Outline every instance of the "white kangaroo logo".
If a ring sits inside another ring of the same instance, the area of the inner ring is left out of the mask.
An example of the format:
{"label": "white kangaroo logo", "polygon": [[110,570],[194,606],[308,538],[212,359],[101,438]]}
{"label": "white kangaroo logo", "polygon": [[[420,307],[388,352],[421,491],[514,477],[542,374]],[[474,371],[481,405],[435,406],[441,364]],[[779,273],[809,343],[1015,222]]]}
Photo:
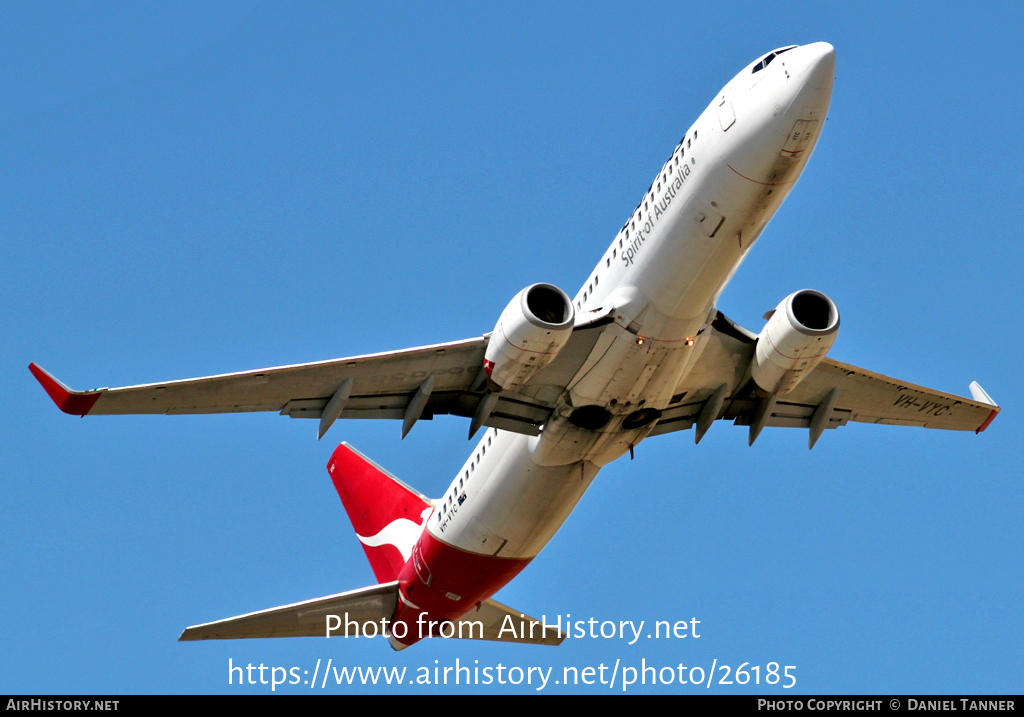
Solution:
{"label": "white kangaroo logo", "polygon": [[404,561],[408,561],[411,555],[413,547],[422,532],[426,520],[434,509],[428,506],[421,514],[421,523],[417,524],[405,518],[398,518],[387,525],[376,534],[372,536],[366,537],[357,534],[358,539],[365,545],[371,547],[376,547],[389,544],[398,549]]}

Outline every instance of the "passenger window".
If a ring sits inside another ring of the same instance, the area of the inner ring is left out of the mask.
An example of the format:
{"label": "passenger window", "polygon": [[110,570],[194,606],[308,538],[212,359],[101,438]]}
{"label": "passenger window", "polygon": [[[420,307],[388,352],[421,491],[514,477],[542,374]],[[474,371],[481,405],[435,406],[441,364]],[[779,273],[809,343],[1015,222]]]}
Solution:
{"label": "passenger window", "polygon": [[660,193],[660,182],[658,182],[656,191],[659,191]]}
{"label": "passenger window", "polygon": [[[492,437],[488,436],[488,445],[491,445],[491,438]],[[495,428],[495,432],[496,434],[496,430]]]}
{"label": "passenger window", "polygon": [[[668,171],[670,175],[673,173],[673,166],[670,165]],[[678,162],[678,159],[676,159],[676,162]]]}
{"label": "passenger window", "polygon": [[594,281],[594,285],[597,286],[599,282],[599,275],[595,275]]}
{"label": "passenger window", "polygon": [[[610,267],[611,260],[610,258],[606,258],[606,268],[609,267]],[[613,253],[614,255],[614,251],[613,249]]]}
{"label": "passenger window", "polygon": [[616,258],[616,251],[617,250],[613,249],[612,258]]}
{"label": "passenger window", "polygon": [[486,451],[486,446],[481,446],[481,454],[484,455],[485,455]]}
{"label": "passenger window", "polygon": [[689,147],[691,143],[691,140],[688,139],[687,142],[687,146]]}
{"label": "passenger window", "polygon": [[464,480],[460,479],[459,486],[460,488],[463,487],[463,481]]}
{"label": "passenger window", "polygon": [[468,479],[470,474],[468,470],[466,470],[465,473],[465,479],[469,480]]}
{"label": "passenger window", "polygon": [[623,244],[623,242],[621,238],[619,240],[619,248],[621,248]]}
{"label": "passenger window", "polygon": [[696,140],[698,135],[698,133],[696,129],[693,134],[693,139]]}

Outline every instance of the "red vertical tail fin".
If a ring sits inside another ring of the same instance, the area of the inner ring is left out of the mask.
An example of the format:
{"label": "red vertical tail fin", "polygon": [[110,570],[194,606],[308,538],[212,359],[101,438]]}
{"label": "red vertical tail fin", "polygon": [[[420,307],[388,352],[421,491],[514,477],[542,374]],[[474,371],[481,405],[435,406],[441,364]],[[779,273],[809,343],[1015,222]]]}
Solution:
{"label": "red vertical tail fin", "polygon": [[377,580],[382,583],[397,579],[434,508],[426,498],[409,487],[343,442],[334,452],[327,466],[333,482],[370,563]]}

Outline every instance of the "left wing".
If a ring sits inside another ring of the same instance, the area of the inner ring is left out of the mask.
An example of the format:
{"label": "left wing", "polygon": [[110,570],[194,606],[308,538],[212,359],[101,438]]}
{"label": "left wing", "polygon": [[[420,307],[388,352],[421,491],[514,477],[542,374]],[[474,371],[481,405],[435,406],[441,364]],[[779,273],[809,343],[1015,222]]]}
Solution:
{"label": "left wing", "polygon": [[29,368],[61,409],[74,415],[191,414],[273,411],[294,417],[319,417],[326,405],[345,381],[352,379],[351,391],[341,413],[343,417],[401,418],[410,396],[429,377],[434,377],[431,407],[441,408],[459,393],[468,391],[482,363],[487,338],[479,338],[396,351],[173,381],[115,388],[100,388],[82,392],[72,391],[34,363]]}
{"label": "left wing", "polygon": [[[273,411],[295,418],[319,418],[321,437],[336,419],[395,419],[403,422],[403,437],[417,420],[444,413],[473,418],[486,394],[486,376],[482,367],[489,336],[389,352],[128,387],[73,391],[35,363],[28,367],[60,409],[72,415],[164,414],[169,415]],[[517,390],[501,392],[481,425],[531,435],[538,434],[563,389],[589,355],[608,316],[580,316],[570,338],[556,359],[528,384]]]}

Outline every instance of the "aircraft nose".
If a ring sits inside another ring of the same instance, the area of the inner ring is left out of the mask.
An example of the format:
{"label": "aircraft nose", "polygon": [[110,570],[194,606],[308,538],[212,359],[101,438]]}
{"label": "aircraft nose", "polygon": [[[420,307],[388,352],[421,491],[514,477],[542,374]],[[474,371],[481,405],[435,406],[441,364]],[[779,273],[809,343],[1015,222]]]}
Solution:
{"label": "aircraft nose", "polygon": [[[826,42],[818,42],[795,48],[781,56],[785,69],[784,80],[777,87],[776,103],[783,109],[801,113],[812,107],[823,112],[830,104],[835,67],[835,51],[832,45]],[[789,121],[788,115],[784,123]]]}
{"label": "aircraft nose", "polygon": [[818,42],[796,48],[795,56],[787,64],[792,64],[792,69],[802,85],[809,89],[820,90],[831,89],[835,68],[835,51],[833,46],[826,42]]}

